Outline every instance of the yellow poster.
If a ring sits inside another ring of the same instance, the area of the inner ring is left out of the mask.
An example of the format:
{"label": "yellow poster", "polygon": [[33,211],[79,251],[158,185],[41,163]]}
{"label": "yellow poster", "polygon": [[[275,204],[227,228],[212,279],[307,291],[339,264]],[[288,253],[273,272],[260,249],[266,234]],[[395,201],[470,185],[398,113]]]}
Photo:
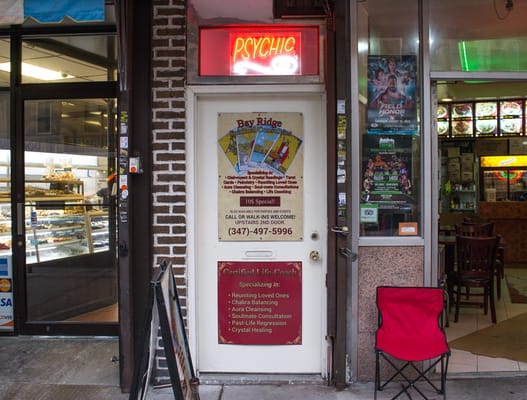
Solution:
{"label": "yellow poster", "polygon": [[302,153],[303,137],[303,115],[299,113],[219,113],[218,118],[218,142],[219,146],[218,169],[219,174],[218,189],[218,235],[220,241],[298,241],[303,239],[303,157]]}

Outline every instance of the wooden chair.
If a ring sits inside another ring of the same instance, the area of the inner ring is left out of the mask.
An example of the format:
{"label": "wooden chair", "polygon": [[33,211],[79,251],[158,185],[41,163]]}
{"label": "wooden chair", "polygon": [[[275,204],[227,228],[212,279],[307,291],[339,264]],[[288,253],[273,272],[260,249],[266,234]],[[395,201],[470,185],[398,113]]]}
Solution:
{"label": "wooden chair", "polygon": [[[490,305],[492,322],[496,324],[496,312],[494,294],[494,280],[495,274],[496,253],[499,243],[499,237],[475,237],[463,236],[457,235],[456,240],[457,262],[456,270],[449,279],[449,283],[455,302],[455,310],[454,321],[457,322],[459,318],[459,309],[462,304],[482,305],[486,315],[488,312],[489,303]],[[465,293],[462,293],[473,288],[478,288],[483,289],[483,293],[471,291],[470,298],[477,296],[482,297],[482,302],[466,301],[461,300]]]}
{"label": "wooden chair", "polygon": [[[501,279],[504,279],[504,248],[501,244],[498,248],[497,257],[497,269],[499,270],[501,277]],[[475,224],[490,223],[493,225],[494,223],[489,220],[476,220],[468,218],[464,218],[462,224],[466,225]],[[493,230],[489,236],[494,236]],[[498,233],[496,236],[500,236]]]}
{"label": "wooden chair", "polygon": [[[456,234],[464,236],[488,237],[494,235],[494,223],[490,221],[470,221],[465,219],[460,225],[456,226]],[[498,246],[496,257],[496,278],[497,298],[501,300],[501,280],[504,279],[504,250],[503,246]]]}
{"label": "wooden chair", "polygon": [[456,226],[456,233],[457,235],[477,237],[487,237],[493,235],[494,223],[492,222],[485,222],[477,223],[467,222],[463,222]]}

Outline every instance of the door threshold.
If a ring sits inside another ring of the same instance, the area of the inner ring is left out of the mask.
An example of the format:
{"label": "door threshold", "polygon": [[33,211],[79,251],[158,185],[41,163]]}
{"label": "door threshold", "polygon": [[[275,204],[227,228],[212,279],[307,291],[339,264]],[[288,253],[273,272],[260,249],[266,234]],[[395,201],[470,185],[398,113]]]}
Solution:
{"label": "door threshold", "polygon": [[461,379],[485,379],[500,378],[504,378],[527,377],[527,371],[495,371],[473,372],[448,372],[447,380]]}
{"label": "door threshold", "polygon": [[200,384],[205,385],[285,385],[289,384],[302,385],[322,385],[327,384],[327,380],[320,375],[316,374],[258,374],[236,373],[202,373],[199,374]]}

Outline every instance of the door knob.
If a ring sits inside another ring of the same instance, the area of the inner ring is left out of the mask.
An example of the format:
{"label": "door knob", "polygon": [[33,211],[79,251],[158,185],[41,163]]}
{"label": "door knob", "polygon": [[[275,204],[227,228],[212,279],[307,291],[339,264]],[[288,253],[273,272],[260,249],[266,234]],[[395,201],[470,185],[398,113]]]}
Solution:
{"label": "door knob", "polygon": [[319,261],[320,259],[320,255],[318,251],[314,250],[312,250],[309,255],[310,259],[313,261]]}

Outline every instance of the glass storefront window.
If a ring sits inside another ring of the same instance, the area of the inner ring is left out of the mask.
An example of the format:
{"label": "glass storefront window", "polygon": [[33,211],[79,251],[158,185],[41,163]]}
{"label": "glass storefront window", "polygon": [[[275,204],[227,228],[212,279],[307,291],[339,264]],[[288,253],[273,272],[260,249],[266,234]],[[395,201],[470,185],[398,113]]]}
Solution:
{"label": "glass storefront window", "polygon": [[115,128],[115,99],[62,99],[60,100],[36,100],[26,101],[24,110],[26,151],[61,152],[83,155],[106,156],[108,149],[108,131],[113,132]]}
{"label": "glass storefront window", "polygon": [[[9,72],[10,68],[10,40],[7,38],[0,38],[0,87],[9,87],[10,83],[10,76]],[[3,69],[2,66],[6,66]],[[8,114],[2,114],[7,116]]]}
{"label": "glass storefront window", "polygon": [[525,28],[525,15],[527,15],[527,2],[509,2],[512,6],[508,9],[506,1],[488,2],[484,4],[470,0],[448,0],[444,1],[430,1],[430,58],[432,71],[493,72],[527,72],[527,40]]}
{"label": "glass storefront window", "polygon": [[91,35],[87,36],[64,36],[42,37],[24,37],[22,45],[22,83],[48,83],[53,82],[57,83],[78,82],[116,81],[117,77],[117,44],[115,35]]}
{"label": "glass storefront window", "polygon": [[360,223],[362,236],[420,236],[421,213],[420,188],[421,175],[419,114],[420,116],[418,45],[418,2],[414,0],[391,2],[384,0],[370,0],[358,3],[359,29],[359,78],[361,162],[360,203]]}

